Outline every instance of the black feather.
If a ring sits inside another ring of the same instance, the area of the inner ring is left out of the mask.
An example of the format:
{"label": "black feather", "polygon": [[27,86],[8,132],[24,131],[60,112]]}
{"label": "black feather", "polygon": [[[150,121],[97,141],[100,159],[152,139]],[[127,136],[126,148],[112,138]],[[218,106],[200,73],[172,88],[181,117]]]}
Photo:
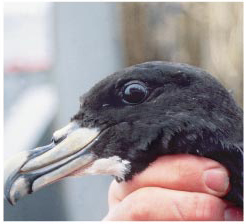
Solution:
{"label": "black feather", "polygon": [[[142,171],[159,156],[168,154],[187,153],[207,157],[215,160],[227,167],[231,174],[230,179],[232,188],[225,198],[242,207],[243,203],[243,111],[237,105],[232,97],[222,85],[208,73],[198,68],[184,64],[161,62],[149,62],[127,68],[108,77],[100,82],[81,98],[81,106],[79,112],[71,119],[78,121],[83,127],[98,127],[104,131],[99,141],[95,144],[94,153],[105,158],[116,155],[131,162],[131,172],[125,175],[125,180],[129,180],[136,174]],[[135,80],[144,82],[148,89],[148,95],[144,102],[134,105],[125,104],[122,98],[122,87],[125,83]]]}

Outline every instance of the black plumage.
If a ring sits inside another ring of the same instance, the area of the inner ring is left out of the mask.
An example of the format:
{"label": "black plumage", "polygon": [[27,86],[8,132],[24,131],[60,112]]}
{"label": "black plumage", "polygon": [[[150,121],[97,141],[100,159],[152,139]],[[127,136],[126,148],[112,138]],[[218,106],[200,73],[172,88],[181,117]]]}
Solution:
{"label": "black plumage", "polygon": [[[126,68],[109,76],[97,84],[87,93],[80,98],[81,103],[79,112],[70,120],[83,128],[100,130],[100,134],[87,146],[82,148],[78,155],[67,162],[57,166],[53,165],[52,169],[44,170],[46,174],[67,164],[79,157],[90,152],[96,159],[117,157],[122,161],[130,161],[126,165],[128,171],[122,176],[115,175],[118,181],[129,180],[136,174],[147,168],[149,164],[162,155],[185,153],[211,158],[223,164],[230,172],[231,189],[225,198],[239,206],[243,207],[243,113],[227,90],[209,74],[199,68],[184,64],[161,62],[148,62]],[[58,139],[54,138],[53,145],[42,151],[32,151],[27,157],[25,162],[12,174],[8,177],[5,189],[5,194],[9,201],[16,201],[15,196],[17,187],[10,193],[14,182],[22,176],[27,189],[22,190],[20,196],[33,192],[32,186],[34,181],[45,173],[32,171],[32,180],[28,180],[28,174],[20,170],[31,160],[60,144],[71,133],[70,129]]]}
{"label": "black plumage", "polygon": [[[81,109],[72,119],[80,122],[81,126],[98,127],[105,129],[111,127],[94,147],[97,155],[107,157],[117,154],[120,158],[130,160],[132,168],[130,173],[126,175],[126,180],[131,179],[133,175],[143,170],[160,155],[186,153],[207,157],[218,161],[228,168],[231,174],[230,180],[232,185],[230,192],[225,198],[234,202],[241,206],[243,202],[243,112],[237,105],[229,92],[209,74],[199,68],[184,64],[161,62],[148,62],[127,68],[108,77],[93,87],[81,100]],[[122,101],[121,92],[123,87],[128,81],[137,80],[145,83],[149,90],[148,96],[143,103],[133,105],[126,104]]]}

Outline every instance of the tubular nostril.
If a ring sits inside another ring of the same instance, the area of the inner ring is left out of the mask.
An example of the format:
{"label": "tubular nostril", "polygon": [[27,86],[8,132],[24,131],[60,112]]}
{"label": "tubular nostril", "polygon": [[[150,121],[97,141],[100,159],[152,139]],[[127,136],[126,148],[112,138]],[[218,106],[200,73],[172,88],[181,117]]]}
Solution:
{"label": "tubular nostril", "polygon": [[66,137],[67,136],[61,136],[60,138],[56,138],[54,135],[51,140],[53,143],[58,144],[63,141]]}
{"label": "tubular nostril", "polygon": [[58,144],[62,141],[71,133],[75,130],[79,128],[79,127],[78,123],[74,121],[75,122],[71,122],[66,126],[61,129],[58,130],[53,133],[53,136],[51,140],[54,144]]}

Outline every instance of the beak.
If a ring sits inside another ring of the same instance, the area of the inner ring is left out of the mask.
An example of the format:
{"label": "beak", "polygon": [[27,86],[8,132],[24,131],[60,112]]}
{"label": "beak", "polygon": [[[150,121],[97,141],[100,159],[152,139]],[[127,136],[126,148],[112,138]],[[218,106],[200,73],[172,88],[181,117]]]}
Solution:
{"label": "beak", "polygon": [[77,172],[83,175],[83,171],[90,167],[97,158],[93,153],[92,150],[94,142],[98,139],[100,132],[96,129],[82,128],[75,122],[71,122],[70,124],[54,133],[52,143],[46,146],[37,148],[29,151],[24,151],[18,154],[10,160],[7,163],[5,167],[5,180],[4,193],[7,200],[13,205],[21,198],[26,195],[36,191],[48,184],[55,182],[67,176],[72,175]]}

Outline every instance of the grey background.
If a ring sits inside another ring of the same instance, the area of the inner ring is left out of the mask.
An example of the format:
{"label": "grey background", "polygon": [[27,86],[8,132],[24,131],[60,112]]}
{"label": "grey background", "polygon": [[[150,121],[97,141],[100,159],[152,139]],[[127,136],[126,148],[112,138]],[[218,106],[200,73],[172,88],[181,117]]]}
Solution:
{"label": "grey background", "polygon": [[[55,61],[54,66],[50,74],[50,82],[54,84],[58,94],[59,102],[59,106],[58,113],[55,120],[47,130],[46,134],[37,145],[43,145],[48,143],[52,135],[53,131],[64,126],[69,122],[70,118],[79,108],[79,96],[89,89],[95,83],[109,74],[123,67],[123,58],[120,39],[120,30],[118,27],[120,12],[118,11],[117,4],[111,3],[55,3],[52,8],[53,13],[53,30]],[[22,199],[13,207],[4,200],[4,218],[6,221],[13,220],[31,220],[36,221],[40,220],[45,221],[52,220],[57,221],[68,220],[72,221],[79,220],[101,220],[106,214],[108,209],[107,204],[107,195],[109,183],[113,180],[108,176],[90,176],[81,178],[68,178],[58,183],[53,184],[37,192]]]}

